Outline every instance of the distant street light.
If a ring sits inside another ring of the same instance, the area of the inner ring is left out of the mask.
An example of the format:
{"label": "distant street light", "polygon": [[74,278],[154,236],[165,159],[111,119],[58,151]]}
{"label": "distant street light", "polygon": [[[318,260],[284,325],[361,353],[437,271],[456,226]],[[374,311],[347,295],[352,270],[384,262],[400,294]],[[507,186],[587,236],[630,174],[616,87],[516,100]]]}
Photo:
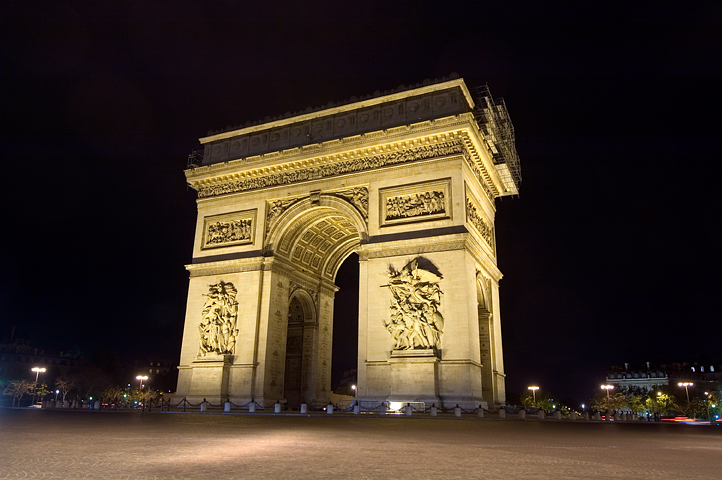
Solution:
{"label": "distant street light", "polygon": [[693,386],[694,384],[690,382],[681,382],[677,384],[679,385],[677,386],[684,386],[686,391],[687,401],[688,404],[690,401],[689,397],[688,388],[689,386]]}
{"label": "distant street light", "polygon": [[135,378],[138,379],[140,383],[139,390],[142,390],[143,386],[143,381],[148,379],[148,376],[142,376],[140,375]]}
{"label": "distant street light", "polygon": [[601,388],[605,390],[606,390],[607,398],[608,399],[610,398],[609,391],[610,389],[614,389],[614,386],[612,385],[601,385]]}
{"label": "distant street light", "polygon": [[529,385],[528,390],[531,390],[533,394],[533,402],[536,407],[536,402],[535,395],[536,391],[540,389],[539,388],[538,386],[530,386]]}
{"label": "distant street light", "polygon": [[356,385],[352,385],[351,387],[353,391],[353,395],[355,398],[357,393],[357,389]]}
{"label": "distant street light", "polygon": [[37,392],[37,385],[39,374],[39,373],[43,373],[46,372],[46,368],[36,367],[34,367],[30,370],[36,373],[36,377],[35,382],[34,391],[32,404],[34,405]]}

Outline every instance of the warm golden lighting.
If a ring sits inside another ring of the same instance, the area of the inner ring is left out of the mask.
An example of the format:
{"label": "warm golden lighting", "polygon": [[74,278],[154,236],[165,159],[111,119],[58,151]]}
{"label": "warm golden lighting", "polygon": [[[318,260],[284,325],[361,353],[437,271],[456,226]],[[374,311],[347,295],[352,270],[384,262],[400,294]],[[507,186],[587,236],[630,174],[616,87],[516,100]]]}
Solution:
{"label": "warm golden lighting", "polygon": [[677,386],[684,386],[686,391],[687,401],[689,404],[689,396],[688,387],[695,385],[691,382],[681,382],[677,384],[679,385]]}
{"label": "warm golden lighting", "polygon": [[144,376],[140,375],[135,378],[138,379],[140,383],[139,389],[141,389],[142,391],[143,386],[143,382],[148,379],[148,376]]}
{"label": "warm golden lighting", "polygon": [[606,390],[607,396],[608,400],[609,398],[609,391],[610,389],[614,389],[614,386],[612,385],[601,385],[601,388],[605,390]]}
{"label": "warm golden lighting", "polygon": [[537,390],[539,390],[539,387],[537,386],[529,386],[528,389],[532,391],[533,395],[533,401],[535,405],[536,403],[535,395]]}

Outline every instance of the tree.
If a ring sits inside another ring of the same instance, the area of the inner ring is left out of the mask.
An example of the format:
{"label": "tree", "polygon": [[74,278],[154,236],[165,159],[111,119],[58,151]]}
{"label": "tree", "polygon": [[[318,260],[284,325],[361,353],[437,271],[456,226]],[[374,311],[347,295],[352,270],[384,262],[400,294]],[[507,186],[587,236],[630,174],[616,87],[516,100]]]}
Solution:
{"label": "tree", "polygon": [[679,407],[673,395],[659,391],[656,394],[652,393],[650,395],[646,400],[647,409],[652,413],[665,414],[671,414],[677,411]]}
{"label": "tree", "polygon": [[65,403],[67,393],[71,391],[76,387],[73,381],[67,378],[63,377],[56,378],[56,387],[62,391],[63,395],[62,399]]}
{"label": "tree", "polygon": [[534,407],[539,408],[545,411],[550,412],[555,410],[557,406],[557,402],[551,397],[549,393],[541,390],[536,391],[536,401],[534,401],[534,395],[531,393],[525,395],[521,397],[521,403],[526,407]]}
{"label": "tree", "polygon": [[694,397],[680,408],[683,414],[691,418],[700,418],[707,415],[707,405],[703,399],[696,397]]}
{"label": "tree", "polygon": [[7,386],[2,393],[5,395],[11,395],[13,398],[13,406],[15,406],[16,399],[19,407],[22,397],[28,394],[32,393],[35,385],[34,382],[27,380],[14,380],[9,382]]}
{"label": "tree", "polygon": [[41,400],[47,395],[51,392],[48,388],[47,384],[44,383],[39,386],[36,386],[35,393],[36,397]]}
{"label": "tree", "polygon": [[116,403],[123,397],[124,391],[121,387],[115,386],[105,388],[101,393],[102,400],[108,403]]}
{"label": "tree", "polygon": [[595,396],[590,405],[594,409],[600,411],[613,411],[615,412],[629,407],[628,401],[624,394],[618,393],[612,395],[608,395],[605,393],[600,393]]}
{"label": "tree", "polygon": [[646,410],[646,405],[645,398],[637,394],[627,394],[627,403],[630,410],[636,414],[638,414]]}

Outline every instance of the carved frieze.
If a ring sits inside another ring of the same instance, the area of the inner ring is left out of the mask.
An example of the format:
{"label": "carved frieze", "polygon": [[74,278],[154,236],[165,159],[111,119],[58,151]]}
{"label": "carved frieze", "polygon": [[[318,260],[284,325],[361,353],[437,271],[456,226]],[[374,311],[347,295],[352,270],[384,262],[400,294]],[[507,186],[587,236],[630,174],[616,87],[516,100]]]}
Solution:
{"label": "carved frieze", "polygon": [[207,299],[203,307],[200,323],[198,327],[200,335],[198,357],[204,357],[209,354],[225,355],[234,353],[236,340],[238,333],[236,326],[238,310],[238,304],[236,300],[237,290],[233,284],[222,281],[209,287],[209,293],[204,295]]}
{"label": "carved frieze", "polygon": [[392,295],[389,321],[383,320],[383,325],[394,338],[394,350],[425,350],[439,347],[444,325],[444,319],[439,310],[442,293],[439,284],[442,279],[441,275],[420,267],[418,262],[424,257],[417,257],[411,261],[398,272],[391,266],[388,273],[389,283],[384,287],[388,287]]}
{"label": "carved frieze", "polygon": [[413,221],[421,221],[450,218],[451,214],[450,201],[450,178],[439,181],[409,185],[380,190],[380,198],[379,202],[380,212],[380,226],[386,226]]}
{"label": "carved frieze", "polygon": [[494,249],[494,235],[493,228],[490,221],[487,220],[482,212],[482,210],[474,200],[469,191],[467,189],[466,194],[466,221],[474,226],[484,240],[493,251]]}
{"label": "carved frieze", "polygon": [[255,228],[256,210],[245,211],[205,217],[204,221],[202,242],[201,249],[206,249],[248,244],[252,244],[253,242]]}
{"label": "carved frieze", "polygon": [[390,153],[367,156],[314,167],[298,169],[293,171],[274,174],[214,185],[201,186],[197,189],[199,198],[203,198],[230,193],[234,193],[310,180],[316,180],[326,177],[375,169],[388,166],[397,165],[444,156],[464,153],[465,147],[460,138],[450,141],[416,147]]}

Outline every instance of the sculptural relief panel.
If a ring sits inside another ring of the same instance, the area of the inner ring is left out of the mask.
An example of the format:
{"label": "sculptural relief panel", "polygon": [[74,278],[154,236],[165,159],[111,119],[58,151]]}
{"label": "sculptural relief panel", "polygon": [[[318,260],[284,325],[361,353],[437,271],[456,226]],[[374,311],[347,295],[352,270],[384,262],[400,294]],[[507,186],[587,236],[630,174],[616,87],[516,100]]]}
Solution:
{"label": "sculptural relief panel", "polygon": [[379,206],[380,210],[380,227],[411,222],[441,219],[451,218],[450,195],[451,184],[449,178],[439,181],[402,186],[380,190]]}
{"label": "sculptural relief panel", "polygon": [[252,244],[254,238],[256,219],[256,210],[248,210],[244,211],[206,217],[204,219],[203,233],[201,250],[239,245]]}
{"label": "sculptural relief panel", "polygon": [[426,350],[440,347],[440,341],[444,326],[444,319],[439,310],[442,292],[439,285],[442,279],[441,273],[419,267],[419,262],[424,257],[417,257],[411,261],[399,271],[390,266],[388,271],[389,283],[383,287],[388,287],[392,295],[390,309],[390,319],[381,321],[394,340],[394,350]]}
{"label": "sculptural relief panel", "polygon": [[477,201],[467,189],[466,192],[466,221],[475,227],[481,236],[491,249],[494,252],[494,238],[493,223],[487,219]]}
{"label": "sculptural relief panel", "polygon": [[198,327],[199,333],[199,344],[198,357],[204,357],[210,354],[222,355],[234,353],[238,331],[236,327],[238,311],[238,302],[236,301],[237,289],[232,283],[221,281],[219,283],[210,285],[208,294],[202,294],[207,298],[203,306],[200,323]]}

